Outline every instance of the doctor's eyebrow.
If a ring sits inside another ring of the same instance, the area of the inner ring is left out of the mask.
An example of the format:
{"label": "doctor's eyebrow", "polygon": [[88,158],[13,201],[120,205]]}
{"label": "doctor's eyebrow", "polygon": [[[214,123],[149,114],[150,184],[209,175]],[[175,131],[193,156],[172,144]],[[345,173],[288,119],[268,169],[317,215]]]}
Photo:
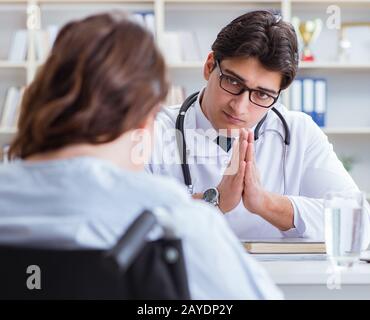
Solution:
{"label": "doctor's eyebrow", "polygon": [[[239,80],[245,83],[248,82],[248,81],[236,73],[231,70],[225,68],[224,73],[226,72],[231,75],[238,79]],[[270,93],[276,95],[280,94],[274,90],[266,88],[259,86],[255,89],[266,91],[264,92]]]}
{"label": "doctor's eyebrow", "polygon": [[265,88],[263,87],[258,86],[257,89],[262,90],[275,95],[276,95],[280,94],[274,90]]}
{"label": "doctor's eyebrow", "polygon": [[231,70],[227,69],[226,68],[223,72],[225,73],[226,72],[235,77],[241,81],[243,82],[247,82],[247,80],[246,80],[242,77],[236,73]]}

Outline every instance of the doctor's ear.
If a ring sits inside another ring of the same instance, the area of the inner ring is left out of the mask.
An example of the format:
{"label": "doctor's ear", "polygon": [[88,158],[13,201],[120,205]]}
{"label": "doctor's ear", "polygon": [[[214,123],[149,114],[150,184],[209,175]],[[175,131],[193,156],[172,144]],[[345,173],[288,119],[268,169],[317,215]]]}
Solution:
{"label": "doctor's ear", "polygon": [[204,65],[203,72],[204,79],[207,81],[209,80],[210,75],[214,69],[216,65],[214,58],[214,53],[212,52],[210,52],[207,57],[207,59]]}

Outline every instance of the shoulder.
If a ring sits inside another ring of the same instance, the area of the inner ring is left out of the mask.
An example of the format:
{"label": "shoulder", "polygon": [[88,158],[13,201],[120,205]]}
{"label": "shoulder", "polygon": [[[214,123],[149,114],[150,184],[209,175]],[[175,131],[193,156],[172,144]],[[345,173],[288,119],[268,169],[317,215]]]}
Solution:
{"label": "shoulder", "polygon": [[[313,122],[311,117],[305,113],[303,112],[298,111],[294,111],[287,109],[283,104],[279,104],[274,108],[278,110],[284,118],[287,122],[287,123],[291,125],[300,124],[308,125],[315,122]],[[274,115],[274,118],[278,119],[277,115]]]}
{"label": "shoulder", "polygon": [[[322,139],[326,139],[325,135],[318,125],[313,121],[312,117],[307,114],[303,112],[295,111],[288,110],[284,105],[280,104],[275,107],[281,114],[287,123],[287,124],[292,136],[299,136],[301,140],[303,139],[310,140],[319,138]],[[279,123],[280,121],[277,115],[272,112],[274,114],[270,118],[269,123]]]}

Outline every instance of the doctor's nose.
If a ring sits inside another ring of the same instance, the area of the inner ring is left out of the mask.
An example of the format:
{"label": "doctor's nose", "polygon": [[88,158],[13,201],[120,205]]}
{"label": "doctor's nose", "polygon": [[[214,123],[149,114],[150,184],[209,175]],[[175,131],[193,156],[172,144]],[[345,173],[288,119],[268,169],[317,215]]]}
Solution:
{"label": "doctor's nose", "polygon": [[237,96],[234,96],[233,99],[230,104],[231,107],[234,111],[236,115],[240,115],[246,113],[247,110],[251,104],[249,97],[249,91],[245,91],[245,92]]}

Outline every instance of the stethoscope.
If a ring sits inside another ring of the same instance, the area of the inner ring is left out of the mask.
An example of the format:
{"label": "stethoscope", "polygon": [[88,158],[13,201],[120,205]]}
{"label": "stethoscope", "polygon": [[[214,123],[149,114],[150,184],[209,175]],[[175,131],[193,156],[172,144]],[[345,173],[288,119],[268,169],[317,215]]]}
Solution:
{"label": "stethoscope", "polygon": [[[186,142],[185,139],[184,124],[185,116],[187,111],[194,103],[198,99],[199,92],[195,92],[186,98],[180,108],[179,113],[176,120],[176,136],[177,144],[181,162],[181,166],[185,184],[187,187],[190,194],[193,194],[193,187],[191,175],[189,166],[187,162]],[[287,148],[290,144],[290,131],[286,121],[280,112],[274,107],[271,110],[277,115],[281,122],[284,128],[284,138],[278,130],[272,129],[267,129],[260,133],[260,129],[267,117],[267,114],[262,118],[256,126],[254,132],[254,140],[257,141],[259,137],[263,135],[267,132],[272,132],[279,135],[283,143],[284,148],[283,155],[282,163],[283,169],[283,194],[285,194],[286,187],[285,170],[285,165],[287,152]]]}

